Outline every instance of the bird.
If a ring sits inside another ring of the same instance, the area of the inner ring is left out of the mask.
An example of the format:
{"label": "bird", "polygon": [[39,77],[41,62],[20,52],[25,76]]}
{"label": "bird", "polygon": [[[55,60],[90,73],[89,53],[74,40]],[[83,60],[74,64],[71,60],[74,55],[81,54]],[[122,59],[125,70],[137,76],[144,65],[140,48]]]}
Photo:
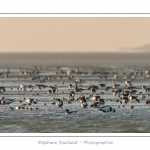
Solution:
{"label": "bird", "polygon": [[74,101],[74,97],[71,93],[68,98],[69,103],[70,102]]}
{"label": "bird", "polygon": [[81,106],[82,108],[86,108],[88,105],[86,100],[85,99],[81,101]]}
{"label": "bird", "polygon": [[115,109],[107,105],[106,106],[100,107],[99,110],[105,112],[111,112],[109,111],[115,112]]}
{"label": "bird", "polygon": [[131,102],[136,101],[136,102],[140,102],[137,98],[137,96],[132,96],[130,95],[128,96]]}
{"label": "bird", "polygon": [[99,89],[99,86],[93,85],[89,85],[88,88],[88,90],[96,89],[94,90]]}
{"label": "bird", "polygon": [[0,92],[2,93],[6,92],[6,91],[5,87],[0,87]]}
{"label": "bird", "polygon": [[118,92],[113,90],[113,92],[112,90],[113,96],[116,96],[117,93]]}
{"label": "bird", "polygon": [[26,85],[22,84],[21,84],[19,88],[23,91],[26,91]]}
{"label": "bird", "polygon": [[14,108],[13,107],[9,107],[9,110],[14,110]]}
{"label": "bird", "polygon": [[54,99],[57,101],[52,103],[54,106],[54,104],[58,107],[62,107],[63,105],[63,101],[59,99]]}
{"label": "bird", "polygon": [[121,99],[122,101],[122,102],[126,104],[129,100],[128,101],[128,97],[124,96],[123,95]]}
{"label": "bird", "polygon": [[[100,98],[99,99],[98,97],[97,102],[100,102],[104,104],[105,103],[104,99]],[[110,101],[111,101],[111,100],[110,99]]]}
{"label": "bird", "polygon": [[74,87],[75,92],[82,92],[83,90],[83,89],[78,87],[77,82],[75,82],[75,89]]}
{"label": "bird", "polygon": [[147,103],[145,104],[150,104],[150,100],[149,100],[145,102]]}
{"label": "bird", "polygon": [[70,94],[72,94],[72,96],[75,96],[75,92],[74,91],[70,91]]}
{"label": "bird", "polygon": [[36,84],[36,87],[41,90],[42,89],[42,85]]}
{"label": "bird", "polygon": [[136,88],[137,87],[130,86],[126,89],[130,89],[131,90]]}
{"label": "bird", "polygon": [[90,95],[89,98],[92,100],[96,101],[101,98],[101,97],[97,95],[93,96],[94,95]]}
{"label": "bird", "polygon": [[24,101],[29,104],[33,103],[36,104],[38,103],[38,100],[37,99],[25,98],[24,97]]}
{"label": "bird", "polygon": [[83,84],[85,82],[81,79],[77,80],[74,81],[79,84]]}
{"label": "bird", "polygon": [[146,86],[142,86],[142,88],[145,92],[146,89]]}
{"label": "bird", "polygon": [[24,98],[24,101],[28,103],[32,103],[34,100],[35,99],[28,98]]}
{"label": "bird", "polygon": [[34,99],[33,103],[36,104],[38,103],[38,100],[36,99]]}
{"label": "bird", "polygon": [[128,97],[131,102],[135,101],[137,98],[137,96],[135,96],[129,95]]}
{"label": "bird", "polygon": [[94,102],[91,106],[92,108],[96,108],[101,106],[105,103],[99,102]]}
{"label": "bird", "polygon": [[120,94],[123,90],[122,89],[118,89],[116,92]]}
{"label": "bird", "polygon": [[2,98],[0,102],[0,104],[4,104],[2,105],[9,104],[15,102],[15,100],[13,99],[11,99],[3,97]]}
{"label": "bird", "polygon": [[141,96],[142,101],[144,99],[146,99],[146,95],[142,93]]}
{"label": "bird", "polygon": [[106,84],[100,84],[99,83],[98,88],[102,88],[106,86]]}
{"label": "bird", "polygon": [[26,109],[23,107],[27,105],[25,104],[21,105],[23,106],[16,106],[16,110],[18,110],[22,108],[22,109]]}
{"label": "bird", "polygon": [[69,84],[68,88],[72,88],[72,84]]}
{"label": "bird", "polygon": [[56,91],[56,89],[55,88],[52,88],[46,92],[49,94],[49,95],[55,93]]}
{"label": "bird", "polygon": [[131,83],[132,82],[128,80],[126,81],[125,82],[125,86],[132,85]]}
{"label": "bird", "polygon": [[137,90],[133,90],[129,93],[134,94],[138,91]]}
{"label": "bird", "polygon": [[92,93],[96,93],[96,88],[92,87],[91,90]]}
{"label": "bird", "polygon": [[134,107],[135,106],[130,106],[130,109],[133,109]]}
{"label": "bird", "polygon": [[107,87],[106,86],[105,91],[109,91],[107,90],[111,89],[111,87]]}
{"label": "bird", "polygon": [[34,88],[34,86],[30,85],[28,85],[28,88],[31,90],[35,89]]}
{"label": "bird", "polygon": [[118,108],[120,108],[119,104],[117,107]]}
{"label": "bird", "polygon": [[119,84],[114,83],[112,87],[113,88],[115,89],[119,87],[121,85]]}
{"label": "bird", "polygon": [[19,110],[20,108],[20,106],[16,106],[16,110]]}
{"label": "bird", "polygon": [[69,111],[69,109],[66,109],[65,112],[67,114],[76,114],[78,112],[76,111]]}
{"label": "bird", "polygon": [[123,96],[129,96],[130,92],[131,91],[123,91],[122,97]]}
{"label": "bird", "polygon": [[148,92],[149,94],[150,88],[146,88],[145,91],[147,94]]}
{"label": "bird", "polygon": [[86,101],[86,99],[84,95],[82,95],[78,98],[76,99],[80,101],[78,102]]}

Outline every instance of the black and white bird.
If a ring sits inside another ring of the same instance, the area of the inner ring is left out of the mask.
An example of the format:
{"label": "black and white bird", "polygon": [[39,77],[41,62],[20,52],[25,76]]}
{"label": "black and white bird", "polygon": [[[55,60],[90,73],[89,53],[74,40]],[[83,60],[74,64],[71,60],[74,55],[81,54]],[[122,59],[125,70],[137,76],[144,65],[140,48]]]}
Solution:
{"label": "black and white bird", "polygon": [[76,114],[78,112],[76,111],[69,111],[69,109],[66,109],[65,112],[67,114]]}

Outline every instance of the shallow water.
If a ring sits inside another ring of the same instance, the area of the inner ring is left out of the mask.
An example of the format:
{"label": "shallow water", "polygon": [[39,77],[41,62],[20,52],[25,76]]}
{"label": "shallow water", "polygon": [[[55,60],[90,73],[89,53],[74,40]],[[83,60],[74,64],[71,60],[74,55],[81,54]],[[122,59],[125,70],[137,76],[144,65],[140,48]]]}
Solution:
{"label": "shallow water", "polygon": [[[10,98],[14,98],[16,101],[8,105],[0,105],[0,132],[15,133],[23,133],[21,132],[32,133],[36,132],[39,133],[89,133],[111,133],[115,132],[120,133],[141,132],[145,133],[150,132],[150,123],[149,119],[150,109],[150,105],[146,105],[146,101],[150,98],[148,97],[144,100],[141,99],[139,92],[143,92],[141,87],[144,85],[150,88],[150,79],[145,76],[145,68],[149,69],[149,58],[150,54],[110,54],[106,53],[94,54],[91,53],[87,54],[68,54],[46,54],[42,53],[36,54],[33,53],[29,54],[4,54],[6,53],[0,55],[0,87],[6,87],[6,92],[0,94],[1,97]],[[115,112],[109,112],[105,113],[100,111],[96,108],[91,108],[90,105],[94,102],[88,99],[88,107],[84,109],[80,107],[80,102],[76,99],[80,96],[80,92],[75,95],[75,100],[69,105],[67,99],[69,95],[69,90],[74,90],[74,81],[81,79],[85,82],[80,86],[84,89],[83,94],[87,97],[93,93],[87,89],[89,84],[92,85],[97,85],[101,83],[107,83],[107,86],[113,86],[112,80],[117,84],[120,84],[120,87],[113,90],[122,89],[126,89],[129,87],[124,85],[124,81],[131,80],[134,87],[136,87],[137,93],[133,95],[137,95],[140,102],[129,102],[126,104],[121,104],[115,101],[119,99],[118,95],[113,97],[112,92],[113,88],[107,91],[104,88],[97,90],[95,94],[100,95],[105,101],[105,105],[109,105],[115,109]],[[25,108],[38,108],[38,110],[28,110],[24,109],[16,110],[9,110],[9,107],[13,107],[20,106],[26,102],[19,103],[19,100],[23,100],[24,97],[31,98],[36,98],[39,100],[38,104],[26,105]],[[50,86],[56,86],[57,84],[58,92],[50,95],[46,94],[50,87],[39,89],[34,85],[39,84]],[[54,102],[53,97],[62,99],[64,97],[62,108],[58,108],[51,103]],[[32,91],[28,88],[24,91],[17,89],[22,84],[35,86]],[[36,73],[31,77],[27,75],[19,73],[18,68],[23,71],[25,70],[28,72],[36,71]],[[76,110],[78,114],[72,115],[66,115],[64,111],[67,108],[72,111]],[[72,71],[73,78],[69,80],[65,73],[67,71]],[[135,68],[139,73],[135,79],[132,79],[131,73],[133,73]],[[3,78],[6,73],[6,68],[9,68],[8,78]],[[41,81],[50,75],[52,78],[43,82]],[[127,79],[123,78],[122,72],[126,72],[127,76]],[[114,79],[113,73],[118,73],[118,78]],[[55,74],[61,71],[61,69],[65,72],[61,75]],[[76,75],[76,67],[79,67],[79,73]],[[41,78],[34,80],[31,78],[39,76]],[[71,89],[67,86],[71,83],[73,86]],[[130,109],[131,104],[135,108]],[[100,93],[104,91],[104,95]],[[140,74],[142,71],[143,75]]]}

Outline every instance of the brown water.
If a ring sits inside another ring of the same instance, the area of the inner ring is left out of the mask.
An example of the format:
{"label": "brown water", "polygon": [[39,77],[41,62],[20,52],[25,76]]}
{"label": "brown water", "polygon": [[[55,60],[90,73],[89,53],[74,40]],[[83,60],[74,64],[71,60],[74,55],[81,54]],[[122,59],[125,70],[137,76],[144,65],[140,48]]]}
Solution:
{"label": "brown water", "polygon": [[[1,97],[10,98],[14,98],[16,102],[6,105],[0,105],[0,132],[16,132],[14,133],[23,132],[35,132],[39,133],[43,132],[52,133],[63,133],[61,132],[70,133],[82,133],[80,132],[89,133],[110,133],[117,132],[122,133],[127,132],[144,132],[146,133],[150,131],[150,123],[149,118],[150,110],[150,106],[145,104],[148,98],[142,101],[138,92],[144,92],[141,88],[142,85],[149,87],[150,79],[146,77],[144,69],[149,69],[149,62],[150,54],[131,54],[89,53],[73,53],[61,54],[57,53],[50,54],[42,53],[10,54],[2,53],[0,56],[0,79],[0,86],[4,86],[6,89],[6,93],[1,93]],[[79,93],[75,95],[75,101],[68,105],[67,99],[69,95],[69,90],[73,90],[75,88],[69,89],[68,86],[70,83],[74,85],[74,81],[80,79],[84,81],[82,85],[84,95],[87,97],[92,94],[90,90],[87,90],[88,85],[91,84],[97,85],[101,83],[108,83],[108,86],[112,86],[112,81],[113,81],[121,86],[118,88],[128,89],[123,85],[126,79],[122,78],[122,71],[126,72],[128,76],[128,79],[131,79],[130,73],[134,72],[134,67],[144,74],[142,75],[138,74],[136,79],[132,80],[132,84],[136,87],[137,93],[140,103],[135,102],[124,104],[117,103],[118,96],[112,96],[112,88],[106,92],[104,88],[96,91],[96,94],[99,95],[106,100],[106,105],[109,105],[116,109],[116,112],[111,112],[105,113],[100,111],[96,108],[90,108],[90,106],[93,102],[88,99],[88,107],[84,109],[80,107],[80,103],[76,100],[80,95]],[[16,106],[21,105],[17,100],[23,100],[24,97],[35,98],[39,100],[39,104],[35,104],[25,107],[32,108],[38,108],[38,110],[9,110],[9,106],[15,108]],[[56,66],[59,71],[60,67],[68,67],[64,70],[71,70],[75,71],[76,67],[79,67],[80,74],[72,73],[74,77],[71,81],[63,74],[61,79],[55,74],[56,70]],[[30,71],[34,71],[37,65],[39,74],[35,74],[34,76],[40,76],[40,80],[32,80],[32,77],[25,75],[19,75],[18,69]],[[50,95],[47,94],[49,87],[41,90],[35,87],[36,84],[43,84],[49,86],[53,86],[57,85],[58,89],[57,93]],[[65,98],[63,108],[58,108],[51,103],[54,102],[53,97],[60,98]],[[35,89],[31,92],[28,88],[26,91],[17,90],[20,84],[29,85],[33,85]],[[77,110],[77,115],[65,115],[64,110],[67,108],[72,111]],[[9,68],[10,73],[8,74],[8,78],[4,79],[4,74],[6,74],[6,68]],[[43,82],[40,81],[47,76],[51,76],[52,78]],[[119,77],[116,79],[113,78],[113,72],[117,72]],[[130,109],[130,105],[135,106],[134,109]],[[99,94],[104,91],[104,95]],[[119,104],[120,108],[116,108]],[[110,98],[113,101],[109,101]],[[43,104],[46,103],[46,106]]]}

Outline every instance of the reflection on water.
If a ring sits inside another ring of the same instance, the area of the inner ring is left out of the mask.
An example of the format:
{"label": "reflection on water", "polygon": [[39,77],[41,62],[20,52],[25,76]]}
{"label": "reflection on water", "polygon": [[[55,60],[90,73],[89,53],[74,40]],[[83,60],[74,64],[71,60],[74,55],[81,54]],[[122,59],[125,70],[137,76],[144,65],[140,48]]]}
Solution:
{"label": "reflection on water", "polygon": [[[128,133],[142,132],[146,133],[150,131],[150,123],[149,119],[150,109],[150,105],[146,105],[146,101],[149,100],[149,96],[141,88],[144,84],[148,89],[150,85],[150,79],[145,75],[145,70],[149,68],[149,54],[109,54],[105,53],[99,54],[91,54],[93,53],[85,54],[45,54],[41,53],[37,54],[0,54],[0,87],[6,87],[6,92],[0,92],[1,97],[10,98],[14,98],[16,101],[8,105],[0,105],[0,132],[13,132],[17,133],[20,132],[33,133],[33,132],[60,133],[112,133],[116,132],[121,133],[127,132]],[[70,105],[67,100],[69,94],[69,90],[74,90],[74,86],[74,81],[81,79],[83,82],[80,87],[84,89],[83,94],[87,97],[93,93],[88,88],[89,85],[97,85],[101,83],[104,83],[111,87],[108,91],[104,88],[98,89],[95,94],[99,95],[106,101],[105,105],[109,105],[114,108],[115,108],[116,112],[111,112],[105,113],[100,111],[96,108],[91,108],[90,105],[94,102],[88,99],[87,98],[88,107],[84,109],[80,107],[80,102],[76,99],[80,96],[80,92],[75,95],[75,99]],[[127,79],[131,81],[133,86],[137,92],[132,95],[137,95],[140,102],[129,102],[126,104],[121,104],[115,101],[119,99],[118,94],[115,96],[112,95],[112,90],[122,89],[127,91],[129,86],[125,86],[124,83]],[[38,104],[25,105],[25,108],[32,108],[32,110],[20,109],[16,111],[15,106],[20,106],[26,102],[19,103],[19,100],[23,100],[24,96],[26,98],[36,98],[39,100]],[[52,104],[54,96],[56,98],[64,99],[62,108],[58,108]],[[58,92],[50,95],[47,92],[50,86],[56,86],[57,84]],[[77,110],[77,115],[66,115],[64,110],[67,108],[72,111]],[[24,84],[26,86],[32,85],[33,89],[26,88],[25,90],[19,89],[20,84]],[[36,87],[36,84],[41,84],[47,86],[47,87],[40,89]],[[146,95],[146,99],[141,99],[140,92],[142,92]],[[113,83],[120,84],[120,86],[112,89]],[[137,72],[135,80],[133,77],[133,73]],[[68,87],[69,83],[73,85],[72,89]],[[123,72],[126,73],[126,79],[123,76]],[[66,76],[66,72],[73,77]],[[9,107],[15,108],[10,111]],[[77,74],[76,66],[79,69]],[[8,73],[8,78],[4,77]],[[19,70],[24,71],[20,74]],[[29,72],[33,72],[30,76]],[[134,106],[133,110],[130,106]],[[116,74],[116,79],[114,76]]]}

